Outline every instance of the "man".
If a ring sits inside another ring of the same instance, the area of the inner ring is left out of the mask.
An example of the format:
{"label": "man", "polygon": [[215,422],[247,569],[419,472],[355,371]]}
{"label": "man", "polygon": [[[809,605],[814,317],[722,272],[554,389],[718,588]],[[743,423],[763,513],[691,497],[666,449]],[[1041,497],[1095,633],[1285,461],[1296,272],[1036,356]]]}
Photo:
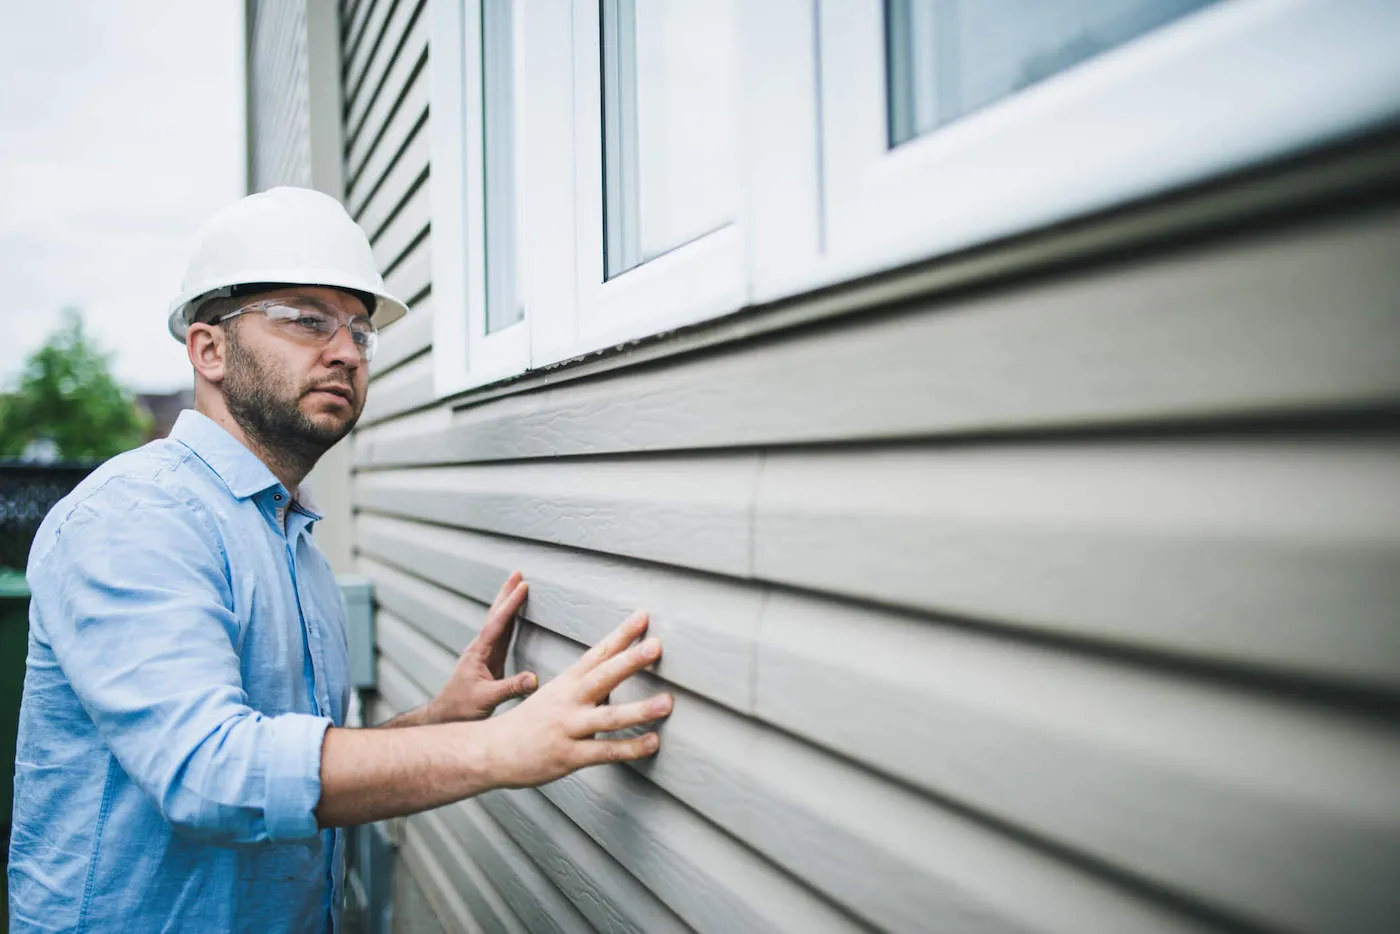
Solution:
{"label": "man", "polygon": [[[277,189],[247,198],[212,220],[201,233],[169,327],[184,343],[195,373],[195,411],[183,412],[170,437],[108,461],[50,512],[30,553],[31,633],[19,735],[9,879],[11,931],[305,932],[339,929],[344,849],[342,827],[433,808],[489,789],[543,784],[586,765],[646,757],[658,749],[655,732],[621,740],[593,735],[643,725],[671,712],[669,695],[618,707],[605,704],[610,690],[661,655],[655,639],[639,642],[647,618],[635,614],[555,680],[537,690],[533,673],[503,678],[505,648],[527,586],[513,573],[439,696],[377,729],[347,729],[348,665],[343,613],[332,573],[310,537],[316,514],[299,487],[321,454],[349,432],[363,409],[379,325],[407,310],[385,291],[363,234],[334,199],[301,189]],[[502,700],[529,695],[499,718],[489,716]]]}

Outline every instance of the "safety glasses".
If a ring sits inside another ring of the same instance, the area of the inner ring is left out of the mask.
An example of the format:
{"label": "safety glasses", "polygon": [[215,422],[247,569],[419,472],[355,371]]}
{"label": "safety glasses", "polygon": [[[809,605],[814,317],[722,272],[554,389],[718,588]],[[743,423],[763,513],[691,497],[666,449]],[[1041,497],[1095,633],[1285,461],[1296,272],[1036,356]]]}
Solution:
{"label": "safety glasses", "polygon": [[248,313],[264,314],[275,331],[299,343],[315,346],[328,344],[342,326],[347,330],[363,361],[368,362],[373,359],[378,341],[378,332],[367,317],[357,315],[347,320],[322,305],[290,299],[271,299],[252,302],[213,321],[216,325]]}

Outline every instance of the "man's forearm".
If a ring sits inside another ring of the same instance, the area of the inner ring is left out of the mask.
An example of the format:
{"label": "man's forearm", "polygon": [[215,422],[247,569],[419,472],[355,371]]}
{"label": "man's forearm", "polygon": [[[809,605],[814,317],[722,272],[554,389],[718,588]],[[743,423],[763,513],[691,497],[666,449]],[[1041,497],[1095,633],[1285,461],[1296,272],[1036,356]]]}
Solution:
{"label": "man's forearm", "polygon": [[315,812],[320,827],[347,826],[391,818],[445,805],[494,788],[482,723],[451,723],[388,729],[355,729],[331,728],[326,731],[321,750],[321,797]]}
{"label": "man's forearm", "polygon": [[432,701],[399,714],[382,723],[374,725],[375,729],[392,729],[430,725],[442,722],[441,718],[437,717],[433,709]]}

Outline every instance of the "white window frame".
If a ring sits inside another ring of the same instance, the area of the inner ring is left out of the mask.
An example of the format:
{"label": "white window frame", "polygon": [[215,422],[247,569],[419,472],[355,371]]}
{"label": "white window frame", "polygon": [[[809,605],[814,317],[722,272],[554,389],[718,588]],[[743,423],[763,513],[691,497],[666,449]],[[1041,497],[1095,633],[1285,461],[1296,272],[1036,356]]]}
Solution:
{"label": "white window frame", "polygon": [[[814,172],[799,157],[789,154],[786,169],[764,169],[750,189],[756,200],[755,298],[768,299],[946,254],[1040,228],[1318,145],[1397,117],[1400,63],[1392,38],[1400,33],[1400,5],[1390,0],[1233,0],[1206,8],[899,147],[888,148],[883,3],[874,0],[817,0],[814,24],[819,111],[813,117],[799,96],[768,104],[745,119],[755,145],[774,146],[782,133],[796,147],[814,119],[820,141],[817,205],[795,212],[808,225],[817,218],[818,235],[795,229],[786,249],[765,241],[781,228],[780,209],[793,212]],[[774,0],[797,28],[802,15],[792,0]],[[780,62],[796,62],[801,49],[789,42]],[[796,96],[802,82],[787,81]]]}
{"label": "white window frame", "polygon": [[[733,222],[608,279],[604,271],[604,184],[600,22],[602,0],[572,0],[573,34],[572,74],[574,139],[571,150],[575,200],[576,308],[577,321],[572,351],[553,350],[553,358],[582,353],[736,311],[746,302],[744,239],[745,212],[742,194],[736,200],[736,213]],[[736,142],[739,112],[736,100],[731,108],[736,120]],[[735,154],[742,166],[744,152]]]}
{"label": "white window frame", "polygon": [[[510,0],[431,0],[430,92],[432,255],[434,390],[441,397],[525,372],[530,362],[530,316],[527,309],[520,322],[487,334],[488,299],[526,307],[520,261],[523,226],[519,210],[519,172],[498,188],[491,203],[497,208],[504,202],[510,205],[506,229],[514,259],[507,274],[491,277],[492,291],[488,292],[487,258],[489,225],[500,218],[487,218],[487,179],[486,146],[489,138],[508,163],[513,162],[515,109],[513,89],[521,87],[522,34]],[[510,12],[510,69],[489,84],[505,97],[493,102],[494,121],[488,125],[483,106],[488,82],[483,79],[482,34],[486,4],[497,3]]]}
{"label": "white window frame", "polygon": [[1337,140],[1400,117],[1400,57],[1391,54],[1387,38],[1400,33],[1400,5],[1390,0],[1225,0],[891,150],[888,145],[883,4],[877,0],[739,0],[736,9],[736,102],[740,195],[733,223],[613,277],[604,278],[604,179],[600,0],[513,0],[516,296],[527,308],[523,324],[474,343],[468,335],[484,333],[485,220],[482,216],[481,117],[464,106],[481,88],[480,41],[479,0],[432,0],[435,351],[438,391],[444,395],[774,300],[1015,236]]}

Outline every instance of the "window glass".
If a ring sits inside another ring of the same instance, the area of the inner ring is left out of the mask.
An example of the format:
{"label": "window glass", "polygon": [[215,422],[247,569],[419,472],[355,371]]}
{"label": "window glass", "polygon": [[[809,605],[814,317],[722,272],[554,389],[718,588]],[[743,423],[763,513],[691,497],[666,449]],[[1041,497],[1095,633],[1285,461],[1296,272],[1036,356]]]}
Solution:
{"label": "window glass", "polygon": [[523,307],[516,301],[513,287],[515,264],[514,142],[512,81],[512,37],[510,0],[485,0],[482,4],[482,105],[484,136],[484,178],[485,238],[484,257],[486,306],[485,332],[491,334],[524,320]]}
{"label": "window glass", "polygon": [[1210,0],[886,0],[886,16],[890,145],[899,145],[1214,2]]}
{"label": "window glass", "polygon": [[733,0],[605,0],[602,5],[606,276],[611,277],[733,221],[738,199],[733,105],[734,41]]}

